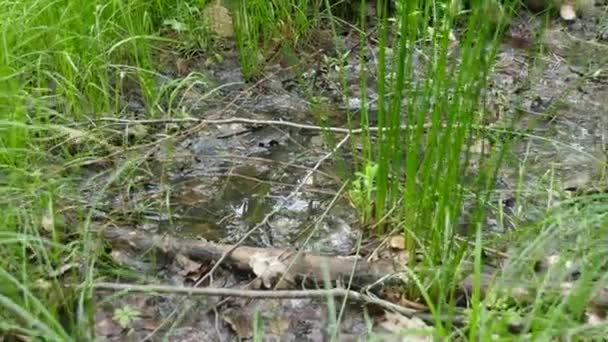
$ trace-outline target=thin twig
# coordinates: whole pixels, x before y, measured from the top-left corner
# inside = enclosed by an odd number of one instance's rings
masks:
[[[236,117],[225,119],[203,119],[191,117],[179,118],[149,119],[144,119],[140,120],[134,119],[123,119],[108,117],[101,117],[100,121],[113,122],[121,124],[152,124],[175,123],[183,123],[187,122],[198,123],[197,127],[212,124],[216,125],[240,123],[254,125],[271,125],[288,127],[298,129],[314,131],[328,131],[334,133],[348,134],[353,135],[368,132],[388,131],[394,128],[388,127],[381,128],[375,126],[364,128],[349,129],[349,128],[312,125],[280,120],[265,120]],[[540,138],[525,131],[510,130],[506,128],[496,127],[492,125],[484,125],[470,124],[471,129],[492,131],[491,132],[535,138]],[[418,125],[402,125],[395,129],[402,130],[408,130],[417,129]],[[433,127],[433,123],[425,123],[422,128],[427,129]],[[454,124],[453,127],[458,127],[460,124]],[[444,123],[440,127],[447,127]]]
[[[376,297],[374,297],[351,290],[347,290],[342,288],[324,289],[302,290],[248,290],[228,288],[202,288],[164,285],[138,285],[118,283],[101,282],[93,284],[93,288],[99,290],[125,291],[130,292],[157,293],[226,297],[236,297],[258,299],[263,298],[286,299],[311,298],[326,298],[327,296],[344,297],[352,300],[369,304],[377,305],[387,310],[393,311],[408,317],[417,317],[428,323],[434,323],[435,319],[431,314],[398,305]],[[456,324],[464,322],[464,317],[458,315],[454,315],[449,318]]]
[[[178,118],[150,119],[124,119],[108,117],[101,117],[99,121],[113,122],[123,124],[156,124],[179,123],[196,123],[205,125],[212,124],[216,125],[240,123],[254,125],[270,125],[281,126],[299,129],[315,131],[329,131],[334,133],[353,134],[361,134],[365,129],[351,129],[339,127],[326,127],[314,125],[297,123],[288,121],[276,120],[263,120],[237,117],[226,119],[201,119],[192,117]],[[370,127],[366,130],[374,132],[378,131],[378,127]],[[411,126],[404,125],[400,129],[406,129],[411,128]]]
[[[491,248],[486,246],[482,246],[482,250],[489,254],[493,255],[497,257],[500,257],[504,259],[508,259],[510,257],[508,254],[496,249]],[[455,236],[455,239],[460,242],[468,244],[468,245],[473,247],[475,246],[475,242],[471,241],[468,239],[461,236]]]

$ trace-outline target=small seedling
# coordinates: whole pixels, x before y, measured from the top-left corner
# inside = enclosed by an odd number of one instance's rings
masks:
[[[365,167],[363,172],[356,172],[356,178],[353,182],[353,186],[349,193],[350,199],[361,214],[361,219],[363,223],[367,223],[372,216],[373,202],[373,194],[375,190],[375,186],[374,183],[378,168],[378,165],[374,163],[368,163]]]
[[[122,308],[117,309],[114,311],[113,320],[119,324],[123,329],[128,328],[134,321],[138,319],[141,314],[141,312],[135,309],[128,305],[127,305]]]

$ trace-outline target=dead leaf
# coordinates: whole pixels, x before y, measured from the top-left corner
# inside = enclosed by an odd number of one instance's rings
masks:
[[[225,322],[229,324],[232,329],[237,335],[241,339],[250,337],[253,335],[252,328],[252,324],[250,320],[247,316],[233,309],[229,309],[224,312],[223,319]]]
[[[404,239],[403,235],[394,235],[389,238],[389,244],[390,248],[395,249],[404,250],[405,248],[405,237]]]
[[[268,320],[267,322],[268,328],[268,332],[272,334],[280,336],[284,336],[287,333],[290,326],[291,321],[289,317],[283,316],[277,316],[276,318]]]
[[[192,260],[189,258],[182,254],[177,254],[176,259],[177,263],[181,269],[178,273],[183,276],[186,276],[191,274],[198,273],[202,265],[202,264]]]
[[[268,288],[272,287],[273,280],[279,277],[286,272],[286,265],[277,257],[273,257],[263,253],[257,253],[250,259],[250,263],[249,265],[257,276],[262,279],[262,281],[265,287]]]
[[[574,6],[569,4],[565,4],[560,7],[560,14],[561,18],[567,21],[571,21],[576,19],[576,12]]]
[[[54,220],[52,212],[48,211],[47,211],[42,215],[41,222],[41,227],[47,232],[53,232],[54,228]]]
[[[209,24],[212,31],[216,34],[221,37],[226,38],[232,37],[234,33],[233,28],[232,19],[228,10],[228,9],[223,6],[221,0],[217,0],[206,7],[203,13],[204,17]]]

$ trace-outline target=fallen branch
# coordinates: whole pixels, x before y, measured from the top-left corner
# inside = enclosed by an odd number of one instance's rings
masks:
[[[269,125],[280,126],[313,131],[330,131],[334,133],[355,134],[363,133],[363,129],[354,129],[350,130],[346,128],[336,127],[324,127],[315,125],[303,124],[293,122],[276,120],[262,120],[236,117],[227,119],[203,119],[192,117],[176,118],[154,119],[124,119],[109,117],[101,117],[100,121],[120,123],[121,124],[143,124],[157,124],[180,123],[216,124],[215,125],[240,123],[254,125]],[[378,127],[370,127],[368,131],[377,131]],[[401,128],[406,128],[409,126],[404,126]]]
[[[273,271],[277,277],[285,275],[285,279],[311,279],[323,280],[326,273],[332,281],[349,278],[355,268],[354,276],[358,284],[365,284],[373,282],[389,274],[399,271],[391,262],[385,261],[368,262],[360,258],[352,257],[322,256],[304,252],[299,254],[291,250],[249,247],[215,243],[202,240],[185,239],[153,234],[122,228],[107,227],[100,230],[104,237],[116,245],[125,245],[137,251],[156,250],[169,255],[176,255],[181,254],[194,260],[218,263],[223,257],[226,264],[244,271],[253,272],[253,265],[260,260],[272,260]],[[280,269],[287,270],[281,273]]]
[[[294,122],[278,120],[265,120],[236,117],[225,119],[204,119],[192,117],[176,118],[150,119],[125,119],[109,117],[101,117],[98,121],[108,122],[112,122],[125,125],[136,125],[180,123],[196,123],[198,127],[206,125],[211,125],[232,124],[239,123],[257,126],[280,126],[311,131],[328,132],[343,134],[357,135],[366,132],[375,133],[379,131],[386,132],[396,128],[386,127],[382,128],[374,126],[365,128],[356,128],[352,129],[340,127],[321,126],[308,124],[303,124]],[[513,135],[542,140],[548,139],[530,133],[529,131],[523,131],[497,127],[493,125],[488,125],[470,124],[471,129],[493,132],[499,134]],[[410,130],[417,129],[418,125],[400,125],[396,130]],[[433,123],[426,123],[422,125],[425,130],[433,127]],[[444,128],[448,126],[442,123],[440,127]],[[451,127],[459,127],[459,124],[455,124]]]
[[[207,296],[257,298],[291,299],[302,298],[316,298],[341,297],[360,302],[379,306],[387,310],[393,311],[408,317],[417,317],[428,323],[435,324],[435,317],[428,313],[398,305],[375,297],[354,291],[341,288],[336,288],[324,290],[317,289],[311,290],[249,290],[226,288],[201,288],[177,286],[157,285],[136,285],[117,283],[100,282],[93,285],[93,289],[104,290],[152,293],[163,293]],[[451,315],[449,319],[456,324],[462,325],[465,321],[463,316],[458,315]],[[448,320],[445,316],[442,320]]]

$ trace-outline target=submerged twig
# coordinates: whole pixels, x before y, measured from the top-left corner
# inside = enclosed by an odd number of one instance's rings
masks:
[[[158,124],[181,123],[213,124],[215,125],[240,123],[254,125],[268,125],[281,126],[299,129],[315,131],[329,131],[334,133],[353,134],[359,134],[365,131],[377,132],[379,128],[375,127],[351,129],[339,127],[328,127],[278,120],[263,120],[237,117],[225,119],[203,119],[191,117],[179,118],[151,119],[124,119],[108,117],[103,117],[98,120],[102,121],[113,122],[123,124]],[[410,129],[414,127],[410,125],[403,125],[399,129]],[[432,126],[425,124],[426,129]]]
[[[376,132],[381,131],[386,132],[393,129],[402,130],[409,130],[418,129],[419,125],[401,125],[395,128],[389,127],[382,128],[375,126],[364,128],[350,128],[312,125],[280,120],[267,120],[236,117],[225,119],[204,119],[192,117],[178,118],[150,119],[123,119],[108,117],[101,117],[99,121],[113,122],[121,124],[157,124],[180,123],[198,123],[197,127],[201,125],[207,125],[211,124],[215,125],[240,123],[254,125],[272,125],[312,131],[328,132],[353,135],[360,134],[364,132]],[[532,134],[527,130],[522,131],[496,126],[491,124],[487,125],[471,124],[469,128],[477,130],[484,130],[500,134],[513,135],[543,140],[547,139]],[[425,129],[429,129],[433,127],[434,123],[426,123],[421,126]],[[445,124],[440,124],[443,129],[448,126]],[[460,126],[458,123],[451,126],[456,127]]]

